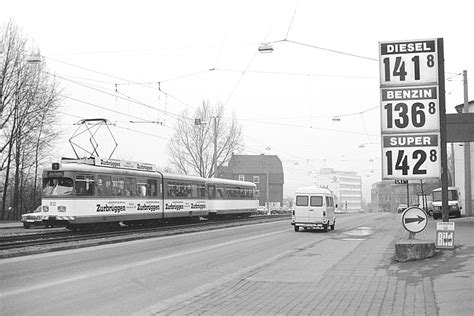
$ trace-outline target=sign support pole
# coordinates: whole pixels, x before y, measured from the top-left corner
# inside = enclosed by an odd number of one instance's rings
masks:
[[[438,70],[439,92],[439,100],[440,122],[440,145],[441,167],[441,179],[442,201],[442,222],[449,222],[448,195],[448,178],[447,155],[446,114],[445,91],[444,59],[444,51],[443,38],[437,38],[438,54]]]
[[[406,185],[407,201],[407,207],[410,207],[409,192],[409,182],[407,181]]]

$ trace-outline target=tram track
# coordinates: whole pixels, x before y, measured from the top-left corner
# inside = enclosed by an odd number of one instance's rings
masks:
[[[290,216],[253,216],[255,217],[227,220],[215,220],[203,221],[196,223],[186,223],[175,225],[169,225],[154,227],[123,227],[119,229],[102,232],[85,231],[83,232],[61,231],[33,234],[22,234],[16,235],[0,236],[0,258],[20,256],[31,254],[63,250],[75,248],[80,248],[92,246],[130,241],[134,240],[151,238],[209,230],[271,221],[288,220]]]

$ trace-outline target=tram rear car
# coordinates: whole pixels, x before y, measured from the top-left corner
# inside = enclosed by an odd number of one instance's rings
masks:
[[[254,183],[216,178],[211,178],[206,180],[208,194],[209,214],[209,218],[220,217],[248,217],[254,212],[255,212],[258,206],[258,202],[256,199],[256,186]]]

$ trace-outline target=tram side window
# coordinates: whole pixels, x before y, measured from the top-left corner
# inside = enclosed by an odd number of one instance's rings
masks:
[[[138,196],[143,196],[141,197],[147,196],[147,186],[148,184],[147,179],[139,178],[137,179],[136,194]]]
[[[113,177],[109,176],[98,175],[97,180],[97,195],[100,196],[111,196],[112,194],[112,178]]]
[[[157,191],[157,180],[149,179],[147,181],[147,190],[146,195],[149,196],[155,197],[158,196]]]
[[[224,197],[224,188],[217,188],[217,198],[219,199],[223,199]]]
[[[198,184],[197,187],[197,197],[200,198],[206,198],[206,192],[205,185],[203,184]]]
[[[125,177],[125,195],[128,196],[136,196],[137,190],[137,183],[135,178],[127,177]]]
[[[75,178],[75,194],[78,195],[86,196],[90,196],[94,194],[94,176],[92,175],[82,175],[78,174]]]
[[[204,184],[198,183],[193,183],[179,182],[169,181],[167,184],[167,196],[171,197],[194,198],[205,198],[205,188]]]
[[[123,177],[113,177],[112,180],[112,195],[115,196],[123,196],[124,194],[124,190],[125,186],[124,184],[125,182]]]
[[[208,185],[208,197],[212,199],[216,197],[216,186],[214,185]]]

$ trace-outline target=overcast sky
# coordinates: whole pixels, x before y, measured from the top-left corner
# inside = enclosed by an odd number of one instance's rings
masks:
[[[59,125],[64,137],[58,143],[57,156],[74,156],[67,140],[78,127],[72,124],[83,118],[105,118],[117,124],[111,129],[119,145],[114,158],[148,162],[163,166],[168,164],[166,149],[177,116],[187,107],[191,112],[205,100],[225,105],[228,118],[235,113],[243,128],[245,146],[243,154],[277,154],[282,161],[285,173],[285,196],[292,193],[296,186],[311,184],[315,170],[325,167],[357,172],[363,179],[365,196],[371,184],[381,179],[378,41],[444,38],[447,112],[454,112],[454,106],[463,102],[462,70],[467,70],[470,77],[469,90],[472,96],[474,83],[472,10],[468,1],[350,1],[319,1],[313,0],[269,1],[178,1],[34,1],[11,0],[1,3],[0,20],[3,25],[12,18],[40,49],[51,74],[55,75],[63,88],[63,101]],[[270,54],[260,54],[257,49],[262,42],[284,41],[273,43],[274,52]],[[164,125],[129,121],[144,121],[161,121]],[[310,46],[346,53],[339,54]],[[340,117],[339,123],[333,120],[334,115]]]

